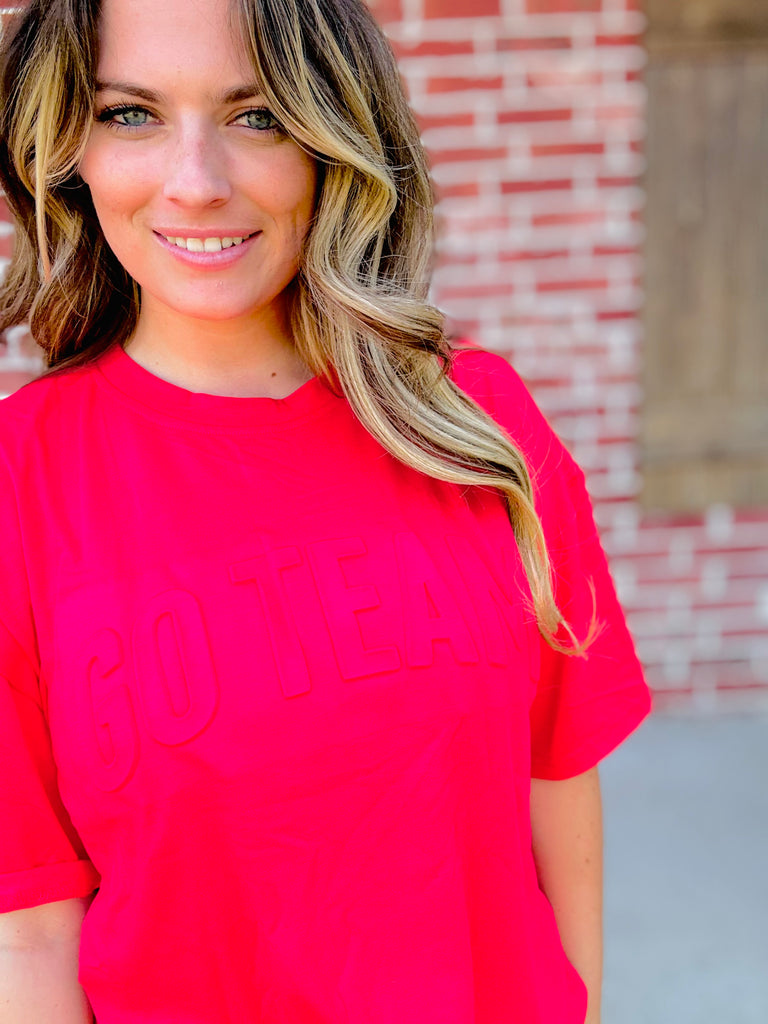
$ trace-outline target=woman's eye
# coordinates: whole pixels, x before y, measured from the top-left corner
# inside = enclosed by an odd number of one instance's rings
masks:
[[[150,123],[151,115],[149,111],[141,107],[126,105],[105,108],[97,117],[98,121],[118,127],[136,128],[143,127]]]
[[[237,120],[245,123],[248,128],[258,131],[269,131],[277,129],[281,126],[273,114],[267,108],[256,108],[247,111],[240,115]]]
[[[132,108],[123,112],[120,116],[124,124],[136,127],[141,126],[147,123],[148,113],[140,108]]]

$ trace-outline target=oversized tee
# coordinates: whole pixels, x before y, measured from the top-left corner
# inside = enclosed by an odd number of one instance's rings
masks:
[[[453,377],[508,431],[528,461],[549,547],[559,604],[579,636],[595,614],[602,630],[585,658],[560,655],[540,638],[504,501],[488,487],[463,488],[431,479],[397,462],[360,426],[343,397],[315,378],[282,400],[195,394],[157,377],[116,344],[91,365],[36,380],[0,403],[0,912],[97,892],[83,922],[79,978],[102,1024],[582,1024],[586,989],[564,954],[551,907],[539,886],[531,850],[530,778],[570,778],[592,767],[644,719],[650,701],[600,548],[581,473],[548,426],[515,373],[502,358],[474,349],[457,354]]]

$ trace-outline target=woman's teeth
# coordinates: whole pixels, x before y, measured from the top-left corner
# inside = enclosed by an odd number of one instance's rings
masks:
[[[239,237],[228,237],[220,238],[216,237],[204,238],[187,238],[163,236],[171,243],[192,252],[218,252],[224,249],[241,244],[247,236]]]

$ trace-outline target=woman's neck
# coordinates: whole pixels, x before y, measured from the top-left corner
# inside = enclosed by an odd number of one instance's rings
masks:
[[[299,356],[285,324],[277,317],[231,321],[203,321],[179,316],[172,311],[150,307],[143,306],[136,329],[123,347],[133,360],[156,376],[189,391],[234,397],[258,397],[285,398],[313,376]]]

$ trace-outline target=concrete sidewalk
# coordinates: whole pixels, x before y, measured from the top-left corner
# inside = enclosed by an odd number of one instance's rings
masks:
[[[693,718],[654,716],[601,765],[605,814],[606,866],[604,1024],[768,1024],[768,716]]]

